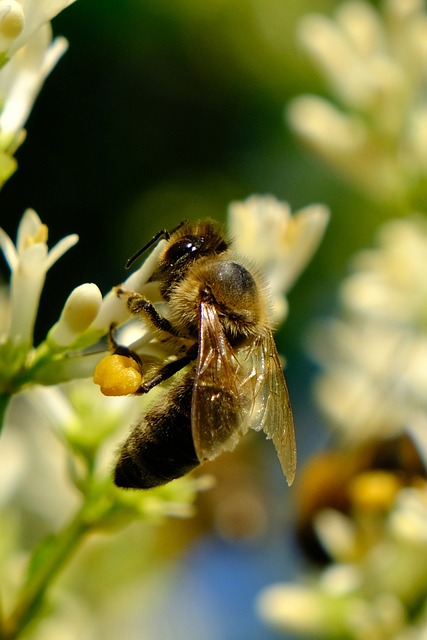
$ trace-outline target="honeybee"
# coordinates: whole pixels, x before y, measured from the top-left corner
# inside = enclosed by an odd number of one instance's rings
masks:
[[[146,393],[170,377],[170,386],[133,428],[121,449],[114,474],[115,484],[120,487],[144,489],[164,484],[187,473],[205,461],[215,458],[223,451],[233,449],[242,435],[250,428],[264,431],[273,442],[289,486],[293,482],[296,468],[296,448],[292,413],[286,384],[268,316],[268,299],[262,278],[253,270],[236,260],[219,226],[210,219],[196,222],[184,222],[171,232],[161,231],[131,261],[163,237],[167,241],[149,281],[158,283],[167,314],[161,315],[155,305],[139,293],[119,290],[117,294],[127,297],[127,305],[131,314],[141,317],[158,335],[160,340],[175,340],[177,356],[145,374],[141,363],[142,384],[136,393]],[[115,344],[116,352],[126,353],[127,349]]]

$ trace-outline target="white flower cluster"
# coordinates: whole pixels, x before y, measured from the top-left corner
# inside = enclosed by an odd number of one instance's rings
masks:
[[[289,203],[278,201],[274,196],[251,196],[245,201],[232,203],[229,208],[228,224],[234,248],[239,254],[250,257],[261,270],[268,285],[271,296],[273,319],[278,323],[285,319],[288,311],[287,301],[284,294],[288,292],[319,246],[329,219],[329,211],[324,205],[316,204],[308,206],[291,215]]]
[[[52,32],[49,21],[75,0],[0,0],[0,186],[12,174],[16,167],[16,162],[12,156],[19,145],[23,142],[25,135],[23,127],[28,117],[35,99],[45,79],[65,51],[68,45],[65,38],[59,37],[52,41]]]
[[[425,604],[425,585],[427,577],[427,488],[424,482],[417,487],[398,488],[394,476],[376,472],[384,478],[372,477],[362,479],[375,486],[375,492],[384,480],[392,480],[396,489],[390,505],[382,505],[384,509],[355,507],[351,518],[333,509],[320,510],[315,519],[317,534],[333,561],[311,584],[278,584],[270,586],[261,593],[258,602],[259,613],[267,621],[281,630],[312,638],[348,638],[352,640],[416,640],[427,637],[427,618]],[[418,612],[408,621],[407,610]]]
[[[2,342],[10,341],[15,344],[31,344],[35,320],[41,293],[47,271],[62,255],[78,241],[78,237],[74,234],[62,239],[49,253],[47,243],[47,228],[33,210],[27,210],[23,217],[18,230],[16,247],[4,230],[0,228],[0,244],[11,271],[11,312],[7,336],[3,336]]]
[[[416,427],[422,416],[427,415],[427,286],[427,221],[421,217],[392,221],[381,227],[377,248],[359,253],[354,259],[352,272],[341,287],[342,312],[340,316],[314,331],[311,337],[312,351],[322,365],[323,371],[316,383],[316,397],[321,408],[341,439],[348,444],[376,438],[387,438]]]
[[[8,300],[4,307],[8,307],[7,320],[0,329],[0,393],[15,392],[21,387],[35,382],[53,384],[72,379],[92,376],[94,367],[103,354],[82,355],[81,349],[95,344],[109,331],[110,325],[122,323],[129,318],[125,302],[119,299],[113,290],[104,298],[95,283],[85,283],[75,288],[68,297],[58,320],[50,330],[45,340],[35,349],[33,345],[33,334],[35,321],[39,310],[39,303],[47,272],[60,257],[78,241],[78,236],[74,233],[62,239],[49,252],[47,242],[48,230],[34,210],[26,210],[19,226],[16,247],[4,230],[0,228],[0,246],[12,272]],[[153,271],[150,267],[159,249],[157,248],[142,267],[128,278],[123,285],[145,293],[144,285]],[[142,339],[146,333],[141,326]],[[153,336],[147,336],[147,343]]]
[[[301,43],[323,74],[340,106],[318,96],[308,95],[297,97],[290,105],[288,114],[291,125],[304,142],[318,155],[340,173],[372,197],[391,202],[404,202],[413,191],[421,188],[427,176],[427,108],[426,88],[427,74],[427,16],[423,0],[384,0],[382,17],[371,4],[363,0],[348,0],[337,7],[334,19],[318,14],[309,14],[302,20],[299,33]]]

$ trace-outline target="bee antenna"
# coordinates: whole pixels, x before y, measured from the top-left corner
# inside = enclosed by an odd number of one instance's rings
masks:
[[[155,244],[159,239],[163,237],[167,240],[169,239],[170,235],[168,231],[164,229],[162,229],[146,244],[127,260],[125,264],[125,269],[129,269],[132,265],[141,255]]]
[[[129,269],[139,257],[154,245],[160,238],[164,238],[168,241],[172,233],[188,222],[185,220],[171,230],[170,232],[164,229],[161,230],[154,235],[152,239],[127,260],[125,264],[125,269]]]

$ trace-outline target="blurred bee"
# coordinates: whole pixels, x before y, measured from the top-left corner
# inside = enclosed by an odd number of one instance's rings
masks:
[[[167,240],[150,281],[159,283],[162,300],[166,303],[167,317],[160,314],[154,305],[139,293],[119,290],[118,294],[127,297],[128,310],[134,315],[142,317],[161,338],[175,340],[177,344],[175,359],[157,367],[144,377],[141,363],[142,383],[136,393],[146,393],[170,377],[171,385],[134,427],[122,447],[115,470],[114,480],[118,487],[144,489],[164,484],[187,473],[199,464],[235,447],[239,439],[248,429],[263,430],[273,442],[289,486],[293,481],[296,467],[296,448],[292,414],[285,380],[268,318],[268,302],[264,286],[258,275],[235,260],[227,242],[217,224],[208,219],[197,222],[185,222],[170,233],[161,231],[128,262],[128,266],[142,253],[163,237]],[[129,350],[115,344],[115,351],[139,358]]]

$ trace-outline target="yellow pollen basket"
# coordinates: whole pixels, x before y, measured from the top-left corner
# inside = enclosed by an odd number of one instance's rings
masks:
[[[99,385],[103,394],[107,396],[122,396],[136,393],[142,382],[142,377],[137,363],[133,358],[116,354],[111,354],[104,357],[97,365],[94,372],[94,382]]]

